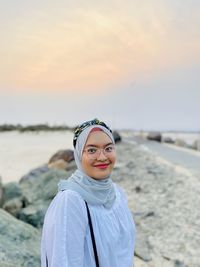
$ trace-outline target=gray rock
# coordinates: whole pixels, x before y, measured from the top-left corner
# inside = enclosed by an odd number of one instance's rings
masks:
[[[184,140],[177,138],[175,141],[175,145],[182,147],[186,147],[186,142]]]
[[[25,223],[15,218],[5,211],[0,208],[0,241],[1,239],[0,246],[0,266],[11,267],[22,267],[20,266],[29,267],[40,267],[40,232],[32,226]]]
[[[164,137],[163,139],[162,137],[162,142],[172,144],[174,144],[175,141],[171,138],[169,137]]]
[[[121,142],[117,147],[118,162],[122,168],[114,169],[113,176],[113,180],[116,181],[125,189],[129,203],[129,206],[133,212],[137,230],[136,253],[142,260],[153,258],[149,262],[149,266],[161,267],[158,263],[167,259],[169,266],[173,266],[175,259],[186,266],[199,267],[200,258],[199,253],[200,235],[198,234],[200,225],[200,217],[198,209],[200,205],[200,175],[194,175],[177,167],[177,166],[162,160],[158,155],[149,149],[145,149],[145,142],[137,144],[128,141],[122,135],[124,142]],[[134,162],[134,168],[128,164],[130,161]],[[124,179],[117,179],[121,177]]]
[[[150,249],[149,245],[148,238],[144,233],[139,230],[139,228],[137,228],[136,242],[135,251],[135,256],[136,256],[143,260],[144,261],[150,261],[152,259],[150,253]]]
[[[192,145],[191,148],[196,150],[200,151],[200,139],[196,140],[195,140]]]
[[[114,131],[113,130],[113,135],[115,142],[116,143],[122,142],[121,141],[122,139],[119,133],[120,132]]]
[[[25,175],[20,179],[20,183],[25,180],[30,180],[35,178],[36,177],[37,177],[42,174],[48,172],[49,169],[47,164],[43,165],[37,168],[33,169]]]
[[[64,170],[52,169],[48,169],[48,171],[44,173],[38,175],[33,179],[27,179],[20,182],[20,186],[22,191],[23,196],[26,198],[27,203],[26,207],[28,205],[37,203],[41,201],[51,200],[55,195],[57,193],[58,187],[57,185],[60,180],[61,179],[65,179],[69,178],[69,177],[73,171],[72,170],[68,172]]]
[[[148,133],[146,138],[149,140],[160,142],[162,141],[162,136],[160,132],[150,132]]]
[[[174,265],[174,267],[187,267],[184,263],[178,260],[175,260]]]
[[[23,207],[23,199],[21,198],[14,198],[12,199],[11,199],[4,203],[3,208],[3,209],[11,214],[16,217],[20,211]]]
[[[35,227],[40,228],[42,227],[44,219],[45,214],[48,207],[50,203],[50,201],[46,201],[46,202],[35,205],[30,205],[25,208],[21,209],[18,213],[17,218],[25,222],[30,224]]]
[[[30,224],[36,227],[41,228],[43,224],[43,220],[48,206],[53,198],[56,194],[58,189],[58,182],[62,179],[68,179],[73,172],[73,170],[67,171],[56,169],[48,169],[48,171],[44,173],[34,177],[34,179],[27,179],[20,181],[20,185],[24,199],[25,199],[24,203],[25,203],[24,207],[17,213],[17,218]]]
[[[3,197],[3,203],[4,203],[12,199],[22,197],[22,193],[21,188],[19,184],[20,183],[14,182],[10,182],[6,184],[3,187],[4,194]]]
[[[0,175],[0,207],[2,207],[3,201],[3,190],[2,179]]]

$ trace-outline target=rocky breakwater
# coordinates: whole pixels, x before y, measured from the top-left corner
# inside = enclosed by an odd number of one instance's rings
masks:
[[[200,201],[200,175],[194,176],[189,171],[169,163],[150,151],[142,144],[138,144],[134,140],[123,138],[124,142],[118,146],[118,163],[114,171],[114,178],[125,190],[128,196],[128,202],[133,214],[137,230],[137,235],[135,256],[135,266],[152,267],[171,266],[178,267],[196,267],[200,266],[200,235],[199,231],[200,227],[200,215],[199,211]]]
[[[137,234],[135,256],[135,267],[158,267],[165,266],[182,267],[186,266],[191,267],[196,267],[200,266],[200,255],[199,251],[200,237],[199,233],[200,221],[200,216],[198,210],[200,203],[200,177],[195,177],[183,172],[179,172],[175,167],[163,161],[151,152],[144,146],[128,139],[122,133],[122,141],[117,144],[117,150],[118,158],[116,166],[113,173],[113,180],[122,186],[127,193],[128,201],[131,210],[136,224]],[[0,214],[0,267],[12,267],[17,266],[40,267],[40,257],[39,253],[41,232],[45,212],[50,202],[57,192],[57,184],[60,179],[67,179],[75,169],[75,165],[70,151],[61,151],[51,158],[47,164],[31,171],[21,179],[19,183],[9,183],[4,185],[0,184],[0,201],[1,205]]]

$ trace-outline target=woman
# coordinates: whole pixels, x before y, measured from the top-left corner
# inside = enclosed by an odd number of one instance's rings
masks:
[[[116,159],[115,144],[112,132],[104,122],[94,119],[94,120],[86,122],[77,127],[73,140],[74,148],[74,155],[77,169],[73,175],[67,180],[61,180],[58,186],[59,190],[49,207],[45,216],[42,236],[41,249],[41,266],[44,267],[112,267],[133,267],[133,256],[135,237],[135,228],[131,213],[128,208],[126,198],[123,191],[110,178]]]

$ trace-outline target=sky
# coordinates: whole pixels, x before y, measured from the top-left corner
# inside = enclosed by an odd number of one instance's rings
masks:
[[[71,126],[96,117],[108,123],[112,128],[121,129],[150,130],[200,130],[200,0],[100,0],[80,0],[74,1],[54,0],[0,0],[0,62],[0,124],[7,123],[26,125],[30,124],[45,123],[52,125],[65,124]]]

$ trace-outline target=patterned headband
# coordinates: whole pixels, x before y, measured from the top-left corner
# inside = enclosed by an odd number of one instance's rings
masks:
[[[88,121],[85,122],[78,126],[77,127],[75,130],[74,134],[73,143],[74,148],[76,145],[77,139],[83,130],[84,130],[88,127],[94,125],[100,125],[104,127],[110,131],[112,134],[112,131],[105,123],[101,121],[96,118],[95,119]]]

